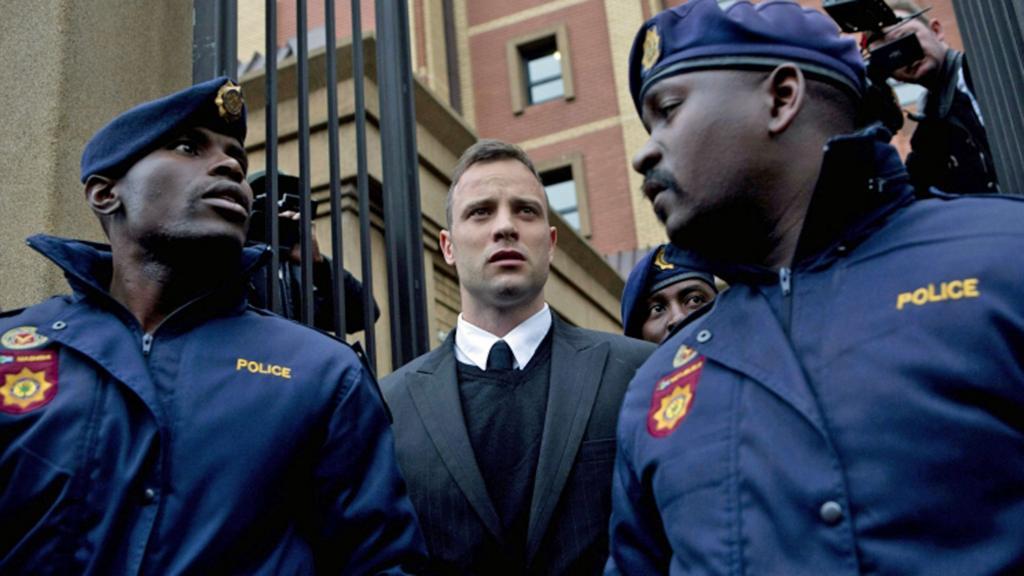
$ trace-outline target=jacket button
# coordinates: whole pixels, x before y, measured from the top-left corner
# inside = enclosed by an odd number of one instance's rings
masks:
[[[710,330],[704,329],[697,334],[696,339],[697,343],[706,343],[712,338],[712,334]]]
[[[63,321],[57,321],[52,324],[52,329],[57,330],[63,330],[67,326],[65,322]]]
[[[820,517],[827,525],[834,525],[839,523],[843,517],[843,511],[841,505],[834,501],[828,501],[821,505],[819,512]]]
[[[143,499],[146,504],[152,503],[157,497],[157,493],[155,489],[151,488],[146,488],[143,492]]]

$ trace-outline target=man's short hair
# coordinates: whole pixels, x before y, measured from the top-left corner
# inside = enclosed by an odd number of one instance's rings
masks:
[[[452,208],[452,199],[454,190],[464,173],[475,164],[503,160],[515,160],[526,166],[543,188],[543,182],[533,163],[525,152],[519,147],[513,144],[494,139],[481,139],[467,149],[460,158],[453,172],[451,184],[448,191],[445,207],[447,226],[450,230],[453,221]]]
[[[914,18],[927,25],[929,23],[928,18],[923,14],[918,14],[923,8],[916,2],[912,0],[889,0],[887,3],[893,11],[904,12],[911,14],[917,14]]]

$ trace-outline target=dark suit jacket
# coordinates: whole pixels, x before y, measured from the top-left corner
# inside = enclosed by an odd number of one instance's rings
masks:
[[[530,574],[600,574],[607,556],[610,496],[615,450],[615,433],[620,404],[633,373],[656,347],[648,343],[621,336],[572,327],[553,314],[550,385],[543,433],[532,498],[527,538],[526,564]],[[476,462],[464,422],[458,389],[453,330],[442,346],[410,362],[380,383],[392,415],[397,454],[437,572],[445,574],[509,574],[497,515]]]

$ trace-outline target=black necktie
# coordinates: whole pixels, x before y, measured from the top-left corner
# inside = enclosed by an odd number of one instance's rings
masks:
[[[487,370],[510,371],[513,367],[514,357],[510,347],[504,340],[498,340],[490,350],[487,361]]]

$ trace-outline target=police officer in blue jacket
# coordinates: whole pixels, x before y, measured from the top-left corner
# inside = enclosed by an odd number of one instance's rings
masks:
[[[249,275],[264,263],[265,250],[242,248],[253,196],[246,181],[245,110],[239,87],[222,77],[129,110],[98,131],[86,146],[80,167],[86,198],[110,241],[110,246],[39,235],[28,244],[62,268],[74,292],[0,317],[0,574],[222,574],[401,573],[422,559],[425,547],[396,465],[388,418],[370,373],[347,345],[292,322],[246,306],[244,295]]]
[[[1024,574],[1024,264],[1024,205],[1018,199],[944,195],[913,201],[914,190],[885,129],[853,122],[866,83],[859,51],[825,15],[791,2],[738,2],[723,10],[715,0],[695,0],[656,15],[638,31],[630,61],[631,93],[651,138],[634,157],[634,167],[645,176],[644,189],[675,245],[699,255],[700,266],[730,283],[708,312],[693,315],[640,367],[626,395],[619,423],[608,573],[808,575],[887,574]]]

